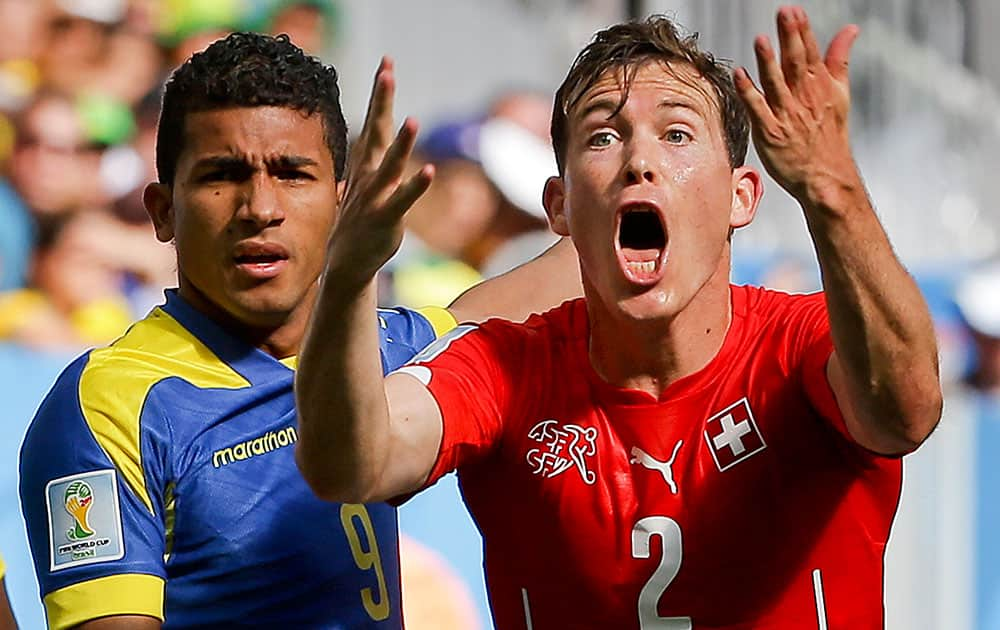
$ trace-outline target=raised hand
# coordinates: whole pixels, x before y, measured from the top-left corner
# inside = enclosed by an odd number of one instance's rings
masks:
[[[778,183],[803,204],[820,199],[828,189],[856,185],[860,180],[850,149],[848,133],[848,118],[850,101],[848,66],[850,48],[858,34],[858,28],[852,24],[842,28],[833,38],[824,57],[820,53],[806,13],[801,7],[781,7],[776,15],[781,54],[780,64],[767,36],[761,35],[755,39],[755,51],[762,90],[758,89],[742,67],[734,72],[735,85],[750,113],[755,147],[767,171]]]
[[[407,118],[393,139],[393,104],[395,83],[391,58],[383,58],[376,73],[365,122],[349,161],[346,187],[341,202],[338,219],[328,246],[328,271],[335,268],[339,274],[349,273],[366,283],[375,273],[398,249],[403,233],[402,217],[420,195],[426,191],[433,177],[433,166],[425,165],[404,182],[402,177],[416,140],[417,124],[413,119]]]

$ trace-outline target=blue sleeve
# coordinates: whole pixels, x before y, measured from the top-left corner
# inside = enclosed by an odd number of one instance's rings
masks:
[[[388,373],[404,365],[418,352],[437,338],[434,327],[426,317],[417,311],[404,308],[380,309],[378,311],[383,372]]]
[[[86,355],[66,368],[42,403],[27,432],[20,456],[20,496],[36,572],[51,628],[68,627],[95,617],[117,614],[146,614],[162,618],[165,537],[164,498],[166,469],[140,417],[115,417],[122,407],[115,402],[124,394],[106,381],[98,391],[86,392],[80,381],[89,361]]]

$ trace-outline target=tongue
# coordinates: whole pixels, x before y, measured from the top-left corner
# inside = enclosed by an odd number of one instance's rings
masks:
[[[646,262],[655,261],[659,258],[660,250],[656,249],[638,249],[623,247],[621,251],[624,257],[627,262]]]

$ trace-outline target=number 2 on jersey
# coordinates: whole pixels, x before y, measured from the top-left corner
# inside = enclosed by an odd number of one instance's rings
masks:
[[[362,504],[342,504],[340,512],[341,522],[349,543],[352,554],[357,567],[362,570],[374,570],[377,578],[378,590],[377,597],[373,595],[372,589],[368,587],[361,589],[361,597],[365,610],[373,620],[380,621],[389,617],[390,608],[385,577],[381,559],[371,520],[366,507]],[[362,544],[359,534],[359,529],[364,533],[367,549]],[[360,523],[360,528],[356,527],[355,522]]]
[[[679,572],[682,560],[682,539],[680,527],[675,520],[663,516],[650,516],[639,520],[632,529],[632,554],[634,558],[645,559],[650,557],[650,541],[655,534],[661,538],[662,555],[659,564],[640,592],[638,600],[638,612],[641,630],[692,630],[692,621],[691,617],[660,617],[657,610],[657,605],[662,595]]]

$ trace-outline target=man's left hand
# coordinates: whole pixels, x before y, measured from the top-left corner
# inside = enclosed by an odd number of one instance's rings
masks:
[[[845,26],[833,38],[823,58],[805,12],[801,7],[782,7],[776,14],[781,53],[780,64],[767,36],[761,35],[755,39],[755,50],[763,92],[757,88],[742,67],[734,72],[735,85],[749,111],[755,147],[768,173],[804,206],[824,197],[824,193],[834,188],[853,187],[861,181],[851,153],[848,134],[848,118],[850,102],[848,67],[850,49],[859,31],[856,25]]]

